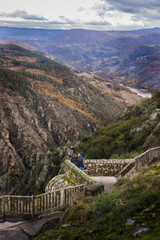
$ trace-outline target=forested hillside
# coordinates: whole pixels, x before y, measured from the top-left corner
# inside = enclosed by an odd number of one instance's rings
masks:
[[[156,91],[153,95],[151,99],[145,99],[140,103],[135,105],[129,106],[123,114],[119,118],[119,119],[110,124],[106,127],[99,128],[89,137],[83,137],[81,149],[86,157],[87,158],[126,158],[130,157],[131,158],[151,147],[160,145],[160,127],[159,123],[160,119],[160,92]]]

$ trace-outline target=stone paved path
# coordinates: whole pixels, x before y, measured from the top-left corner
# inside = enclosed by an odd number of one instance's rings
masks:
[[[36,234],[40,229],[48,220],[52,219],[59,218],[62,216],[63,216],[64,212],[57,212],[53,214],[52,217],[47,217],[43,219],[38,220],[33,222],[27,220],[16,222],[9,222],[7,221],[3,223],[0,223],[0,240],[26,240],[30,237],[29,236]]]
[[[94,176],[90,177],[95,181],[98,182],[102,182],[104,185],[104,190],[106,191],[110,190],[113,185],[113,184],[117,182],[117,178],[113,177],[101,176]]]

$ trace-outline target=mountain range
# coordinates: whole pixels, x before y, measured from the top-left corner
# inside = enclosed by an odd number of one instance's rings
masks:
[[[80,70],[82,70],[99,75],[100,76],[108,78],[116,82],[125,84],[133,87],[144,88],[151,90],[155,88],[160,89],[159,76],[159,55],[160,33],[159,28],[146,31],[143,30],[126,32],[106,32],[83,30],[72,30],[63,32],[47,40],[29,40],[28,43],[42,50],[47,52]]]
[[[69,64],[79,70],[87,71],[89,73],[93,73],[119,83],[132,87],[149,89],[149,91],[153,91],[155,88],[160,89],[159,76],[159,55],[160,33],[160,29],[158,28],[129,31],[99,31],[78,29],[66,30],[29,29],[0,27],[0,39],[17,40],[25,42]]]

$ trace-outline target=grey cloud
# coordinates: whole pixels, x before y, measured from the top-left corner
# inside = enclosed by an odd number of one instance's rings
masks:
[[[76,20],[78,21],[73,21],[62,16],[60,17],[59,18],[63,21],[56,21],[48,22],[48,24],[52,25],[50,24],[65,25],[71,25],[73,27],[80,27],[78,26],[82,27],[83,25],[86,26],[86,25],[89,26],[107,26],[112,25],[107,21],[83,21],[85,22],[80,21]]]
[[[109,23],[106,21],[98,21],[100,22],[92,21],[88,22],[74,21],[74,22],[70,20],[66,21],[62,20],[63,21],[44,21],[38,22],[31,20],[29,21],[25,20],[20,22],[18,21],[11,21],[5,20],[7,21],[2,20],[1,22],[1,26],[21,27],[32,28],[36,28],[55,29],[66,29],[79,28],[95,30],[93,29],[102,30],[102,29],[106,30],[106,26],[109,26],[110,28],[110,23]]]
[[[97,15],[103,18],[106,14],[107,10],[108,12],[108,7],[105,3],[104,1],[103,3],[99,3],[98,5],[98,3],[94,5],[96,6],[92,7],[92,10],[95,10],[97,13]]]
[[[148,9],[148,10],[153,9],[160,8],[160,1],[158,0],[126,0],[104,0],[104,2],[109,4],[110,6],[109,10],[118,10],[123,12],[132,13],[136,13],[140,11]]]
[[[90,22],[86,22],[84,23],[90,25],[94,25],[97,26],[95,25],[99,26],[97,25],[101,26],[105,26],[110,25],[112,24],[107,21],[92,21]]]
[[[61,22],[57,21],[53,21],[49,22],[50,21],[45,21],[37,22],[32,20],[30,21],[20,21],[22,22],[16,21],[10,21],[6,20],[2,21],[1,19],[0,23],[1,21],[1,26],[18,27],[34,28],[38,28],[53,29],[58,29],[63,28],[61,29],[65,28],[66,25],[68,25],[68,23],[65,23],[65,24]]]
[[[59,16],[60,21],[57,21],[57,22],[66,24],[70,23],[69,24],[75,23],[73,21],[69,19],[64,16]]]
[[[154,10],[156,11],[149,10],[151,11],[139,11],[139,13],[134,15],[134,17],[133,15],[131,19],[134,21],[141,20],[145,21],[144,20],[152,21],[156,20],[160,20],[160,17],[159,10]]]
[[[81,12],[87,10],[83,7],[79,7],[78,10],[78,12]]]
[[[107,16],[109,16],[109,14],[114,12],[115,10],[121,12],[127,13],[131,15],[132,20],[135,21],[142,20],[142,21],[146,20],[151,21],[160,19],[160,0],[102,0],[101,3],[95,5],[93,9],[97,11],[97,15],[103,18]]]
[[[11,13],[6,13],[4,12],[0,13],[0,16],[3,17],[7,18],[8,17],[15,18],[19,18],[27,20],[34,20],[41,21],[48,20],[42,16],[40,16],[32,14],[27,13],[25,10],[17,10]]]

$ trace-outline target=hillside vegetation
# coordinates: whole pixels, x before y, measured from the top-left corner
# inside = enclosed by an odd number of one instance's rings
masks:
[[[151,147],[155,146],[160,145],[160,127],[159,123],[160,119],[160,111],[155,109],[160,108],[160,92],[158,91],[153,94],[151,99],[144,100],[140,103],[135,105],[129,106],[123,114],[119,117],[120,118],[107,126],[108,127],[97,128],[95,132],[89,137],[83,137],[82,141],[81,150],[86,158],[94,159],[95,158],[130,158],[134,157],[140,153]]]
[[[128,240],[133,239],[140,240],[158,240],[160,237],[160,182],[160,164],[158,163],[144,169],[141,172],[130,179],[124,178],[119,179],[111,192],[105,192],[92,200],[88,199],[77,198],[70,207],[62,222],[58,226],[53,228],[54,225],[52,221],[43,226],[41,233],[31,239],[38,240],[52,240],[56,239],[67,240],[89,240],[93,239],[102,240]]]

